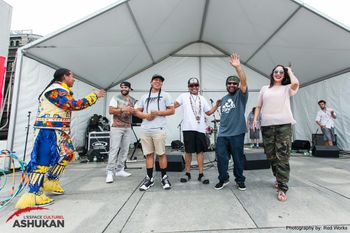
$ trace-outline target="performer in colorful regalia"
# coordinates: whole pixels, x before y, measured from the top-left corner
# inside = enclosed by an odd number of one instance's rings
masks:
[[[54,200],[45,195],[43,191],[62,195],[64,191],[60,184],[59,180],[65,168],[71,161],[75,159],[75,153],[70,134],[71,111],[82,110],[94,104],[98,98],[105,96],[104,90],[97,90],[93,92],[81,99],[75,101],[71,88],[75,82],[73,74],[69,69],[59,68],[54,74],[54,78],[39,96],[39,104],[37,117],[34,124],[34,131],[35,139],[30,161],[27,168],[29,175],[29,192],[22,195],[16,205],[17,209],[36,206],[44,206],[52,204]]]

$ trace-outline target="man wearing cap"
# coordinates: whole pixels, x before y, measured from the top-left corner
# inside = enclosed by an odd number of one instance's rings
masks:
[[[321,100],[317,102],[320,108],[320,109],[317,114],[316,118],[316,122],[320,127],[322,131],[323,135],[323,138],[326,146],[333,146],[333,142],[335,142],[335,125],[334,121],[336,118],[336,114],[333,109],[329,108],[326,107],[326,102],[325,100]]]
[[[236,183],[239,190],[243,191],[246,189],[245,182],[245,178],[243,174],[244,164],[244,156],[243,152],[244,144],[244,137],[246,132],[247,132],[244,113],[248,97],[248,92],[246,76],[240,64],[239,55],[234,53],[230,58],[230,63],[235,69],[238,75],[239,76],[229,76],[226,80],[226,87],[228,94],[221,99],[221,108],[220,106],[221,115],[219,131],[216,147],[217,160],[217,164],[219,175],[219,183],[216,184],[215,189],[220,190],[229,183],[228,164],[230,157],[232,156],[234,164],[233,174],[235,178]]]
[[[109,106],[109,114],[111,114],[111,118],[110,145],[110,149],[107,167],[106,170],[107,170],[106,183],[113,183],[113,176],[126,177],[132,175],[124,170],[125,164],[129,150],[129,146],[131,137],[131,131],[132,115],[134,112],[134,106],[136,101],[133,97],[129,96],[130,89],[132,90],[130,82],[125,81],[120,84],[120,94],[112,97]]]
[[[171,185],[166,173],[167,169],[167,159],[165,153],[166,125],[166,116],[173,115],[175,111],[173,102],[171,96],[166,92],[161,89],[164,81],[164,77],[156,73],[151,80],[151,87],[148,94],[144,94],[138,102],[136,109],[136,116],[144,120],[141,125],[142,133],[140,138],[141,138],[142,149],[146,158],[146,164],[147,174],[142,184],[139,189],[141,191],[145,191],[154,185],[153,171],[154,161],[154,152],[159,156],[159,164],[161,172],[161,183],[164,190],[171,189]]]
[[[208,117],[215,112],[221,104],[219,99],[214,106],[210,108],[205,98],[199,94],[199,80],[196,78],[190,78],[188,81],[188,88],[189,92],[181,94],[175,101],[175,108],[182,106],[183,110],[183,114],[182,127],[184,142],[185,152],[185,168],[186,172],[184,177],[180,179],[180,182],[184,183],[190,180],[191,178],[190,170],[192,158],[192,153],[196,153],[197,155],[198,170],[199,174],[197,179],[204,184],[209,184],[209,179],[205,177],[203,173],[204,153],[207,151],[208,147],[206,140],[205,131],[206,126],[205,119],[205,113]]]

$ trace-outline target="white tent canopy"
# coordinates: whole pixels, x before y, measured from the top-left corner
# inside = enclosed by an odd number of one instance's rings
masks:
[[[165,76],[164,89],[176,98],[179,93],[186,91],[186,80],[192,76],[200,77],[202,92],[208,98],[217,99],[225,94],[224,81],[226,76],[234,72],[228,63],[227,56],[233,51],[239,53],[248,75],[248,82],[250,94],[247,112],[256,104],[257,91],[267,83],[270,72],[275,65],[292,63],[293,68],[302,85],[300,97],[309,94],[308,98],[297,97],[293,99],[293,110],[298,119],[298,123],[295,128],[297,139],[309,139],[316,128],[314,120],[317,110],[317,98],[327,99],[328,104],[340,112],[336,125],[338,129],[350,127],[348,108],[337,107],[338,100],[345,97],[333,89],[316,92],[313,87],[315,83],[331,78],[337,82],[343,77],[342,87],[349,87],[350,55],[350,33],[349,29],[334,22],[321,14],[297,1],[289,0],[216,0],[148,0],[129,0],[116,3],[91,16],[26,46],[21,51],[16,77],[16,96],[13,100],[13,110],[19,113],[11,115],[11,127],[9,141],[10,148],[20,151],[23,146],[22,137],[25,117],[20,115],[30,109],[35,113],[36,97],[52,77],[53,69],[64,67],[71,69],[81,82],[75,88],[80,96],[93,87],[108,89],[108,98],[91,111],[104,114],[111,96],[117,90],[116,85],[122,81],[129,79],[136,91],[133,95],[137,97],[149,89],[149,79],[155,72]],[[169,119],[170,124],[168,141],[178,139],[177,125],[181,116],[177,114]],[[73,134],[78,142],[83,142],[81,132],[86,125],[88,113],[77,113],[85,123],[76,125]],[[339,142],[343,149],[350,149],[350,138],[338,130]],[[302,108],[298,106],[307,106],[313,108],[309,118],[302,118],[310,108]],[[323,87],[316,84],[317,89]]]

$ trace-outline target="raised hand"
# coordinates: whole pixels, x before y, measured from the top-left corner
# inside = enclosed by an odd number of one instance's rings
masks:
[[[292,73],[292,71],[291,67],[285,67],[287,70],[288,74]]]
[[[240,65],[240,58],[238,54],[237,53],[233,53],[230,57],[230,64],[235,68],[239,67]]]

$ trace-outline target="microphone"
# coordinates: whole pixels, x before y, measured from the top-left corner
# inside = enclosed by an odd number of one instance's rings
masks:
[[[213,99],[210,98],[211,105],[212,104],[214,103]]]

